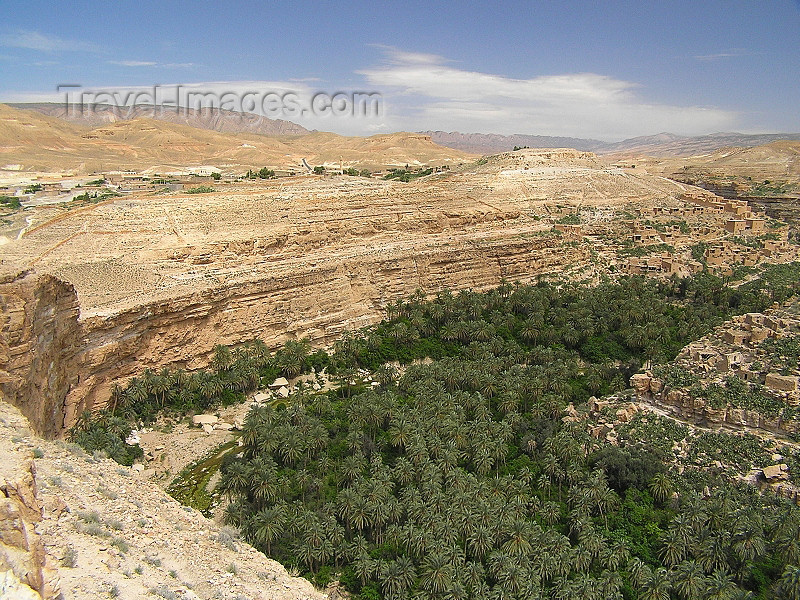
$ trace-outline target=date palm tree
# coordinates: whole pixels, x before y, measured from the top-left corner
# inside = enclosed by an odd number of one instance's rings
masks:
[[[639,598],[642,600],[670,600],[670,592],[672,588],[667,570],[663,568],[659,568],[650,575],[639,589]]]
[[[453,581],[454,575],[453,564],[444,552],[433,551],[427,555],[423,562],[419,584],[420,588],[434,595],[442,594],[449,588]]]
[[[278,539],[284,532],[286,521],[285,510],[280,506],[269,508],[265,508],[256,513],[248,524],[248,528],[252,531],[252,536],[256,543],[265,547],[267,556],[271,556],[271,549],[272,543]]]
[[[688,549],[687,544],[685,540],[676,529],[672,528],[664,533],[661,541],[662,545],[659,551],[659,556],[664,564],[668,567],[673,567],[682,561],[686,556]]]
[[[654,475],[649,485],[649,489],[654,499],[663,503],[670,497],[673,491],[673,486],[667,475],[664,473],[659,473]]]
[[[373,559],[365,552],[364,552],[355,557],[353,564],[353,569],[357,576],[360,578],[362,585],[366,585],[367,581],[371,579],[376,572],[378,567],[377,561]]]
[[[778,583],[778,588],[784,599],[791,600],[800,600],[800,567],[793,565],[787,565],[784,570]]]
[[[706,576],[701,566],[694,561],[683,561],[672,574],[673,585],[679,596],[685,600],[700,600],[705,592],[707,581]]]
[[[470,555],[478,559],[484,558],[494,547],[494,534],[491,528],[486,525],[479,525],[473,528],[466,540],[466,546]]]
[[[738,589],[733,580],[727,572],[718,570],[711,574],[707,579],[704,600],[733,600]]]

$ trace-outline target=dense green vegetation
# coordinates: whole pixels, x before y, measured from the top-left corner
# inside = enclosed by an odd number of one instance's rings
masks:
[[[559,218],[556,222],[560,224],[578,225],[582,223],[582,221],[579,211],[574,213],[569,213]]]
[[[623,430],[619,449],[591,437],[583,426],[561,421],[566,402],[625,387],[626,376],[645,358],[669,359],[685,343],[731,312],[768,305],[770,295],[791,294],[793,289],[760,281],[745,290],[729,290],[709,276],[663,284],[632,278],[591,288],[567,285],[503,286],[488,293],[443,294],[431,302],[418,297],[389,307],[389,318],[378,326],[338,342],[330,364],[341,373],[362,366],[374,370],[381,387],[348,397],[346,390],[298,397],[288,408],[263,406],[250,412],[243,432],[243,453],[224,462],[221,487],[233,500],[225,514],[253,543],[281,561],[303,568],[320,585],[335,576],[363,598],[538,598],[734,598],[747,589],[759,597],[771,597],[794,583],[800,551],[797,509],[770,496],[761,496],[709,470],[666,471],[674,440],[686,438],[685,428],[665,419],[648,435],[630,435],[638,424]],[[736,455],[741,446],[721,437],[698,441],[698,456]],[[397,380],[385,362],[425,357],[438,359],[429,364],[413,364]],[[776,284],[782,276],[772,272],[766,278]]]
[[[190,194],[197,194],[210,193],[215,191],[213,187],[207,186],[199,186],[197,187],[190,188],[186,190],[185,189],[185,193]]]
[[[345,175],[352,176],[371,177],[371,172],[366,169],[359,170],[355,168],[351,167],[352,168],[344,169],[342,173]]]
[[[651,222],[648,220],[644,221],[646,225],[651,225],[658,231],[663,233],[674,227],[678,227],[681,234],[690,234],[690,228],[686,221],[682,219],[672,220],[666,222],[659,222],[661,221]]]
[[[780,197],[791,193],[796,190],[796,186],[786,182],[773,182],[769,180],[765,180],[762,182],[754,182],[750,184],[750,194],[754,196],[775,196]]]
[[[21,204],[19,198],[12,196],[4,195],[0,195],[0,206],[9,208],[13,209],[17,209],[21,208]]]
[[[105,190],[99,193],[97,192],[87,192],[77,195],[72,198],[72,202],[85,202],[94,203],[109,199],[121,195],[113,190]]]
[[[102,451],[119,462],[127,465],[141,453],[136,447],[130,447],[137,455],[129,457],[119,450],[125,448],[124,442],[131,430],[131,424],[150,424],[160,415],[178,417],[191,413],[200,413],[221,405],[225,406],[243,401],[246,393],[267,385],[280,375],[291,377],[307,371],[313,366],[321,368],[327,364],[327,356],[319,353],[310,354],[307,342],[289,341],[273,355],[260,339],[233,349],[220,345],[215,347],[211,367],[190,373],[184,370],[161,369],[158,373],[146,368],[142,376],[132,378],[124,389],[118,386],[113,387],[108,409],[92,415],[86,412],[71,433],[73,440],[89,452]]]
[[[416,171],[411,171],[407,169],[390,169],[388,173],[383,178],[387,180],[395,180],[403,182],[409,182],[415,179],[429,175],[433,173],[433,168],[429,168],[425,169],[421,169]]]
[[[100,452],[119,463],[128,466],[132,465],[135,460],[143,455],[142,449],[137,445],[129,445],[124,442],[133,429],[130,421],[107,412],[92,416],[87,410],[71,432],[72,441],[76,443],[89,453]]]
[[[255,172],[249,168],[244,178],[250,179],[254,179],[258,178],[263,179],[272,179],[276,177],[275,171],[266,167],[263,167]],[[219,178],[213,178],[216,180],[221,179],[221,174]],[[212,177],[217,174],[213,172]]]
[[[790,375],[793,369],[797,369],[800,364],[800,335],[796,334],[778,338],[768,338],[760,344],[760,349],[765,353],[764,362],[764,368],[771,371],[777,371],[785,375]]]
[[[765,450],[756,440],[731,441],[729,436],[695,437],[685,451],[685,461],[699,468],[673,469],[676,444],[687,438],[686,428],[667,419],[636,419],[619,430],[619,447],[590,436],[585,424],[562,421],[567,403],[581,404],[590,396],[621,392],[646,359],[667,364],[687,342],[701,336],[732,314],[759,311],[798,292],[800,264],[766,267],[759,278],[733,289],[709,274],[660,282],[632,276],[590,287],[571,283],[504,284],[488,292],[443,293],[428,301],[420,294],[390,305],[383,323],[342,337],[329,354],[292,341],[272,355],[259,340],[234,349],[217,346],[210,369],[190,374],[183,371],[148,372],[114,393],[108,412],[75,430],[75,440],[103,450],[102,434],[116,435],[110,455],[127,434],[121,423],[150,420],[164,411],[182,414],[237,400],[281,374],[290,378],[315,367],[339,378],[341,387],[324,393],[301,392],[285,405],[255,407],[249,414],[242,435],[243,447],[223,457],[220,490],[231,499],[225,518],[267,554],[303,570],[320,586],[335,578],[363,599],[514,598],[791,598],[800,592],[800,516],[796,507],[733,481],[725,470],[701,468],[721,460],[739,469],[760,463]],[[366,388],[362,370],[370,371],[378,386]],[[408,365],[401,377],[393,363]]]
[[[667,252],[671,254],[675,251],[674,247],[668,244],[661,243],[660,243],[646,245],[638,244],[632,244],[621,247],[617,251],[617,255],[620,257],[643,257],[651,254]]]
[[[798,418],[800,411],[797,407],[788,405],[781,399],[772,394],[761,385],[748,383],[735,376],[730,376],[725,379],[724,385],[713,383],[704,388],[695,387],[691,391],[693,395],[706,398],[714,409],[724,408],[728,404],[733,407],[756,411],[768,417],[780,417],[786,421]]]

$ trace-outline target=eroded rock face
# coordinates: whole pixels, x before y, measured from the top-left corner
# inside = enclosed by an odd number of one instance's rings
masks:
[[[453,250],[445,248],[416,255],[371,259],[363,257],[327,267],[301,266],[286,275],[218,285],[175,298],[147,303],[108,316],[96,315],[79,320],[79,303],[72,286],[50,275],[41,275],[28,271],[6,277],[0,285],[4,321],[0,346],[0,380],[5,398],[20,408],[39,434],[56,437],[72,426],[82,411],[100,409],[107,403],[113,383],[140,373],[145,368],[168,366],[193,369],[205,366],[215,344],[238,344],[258,337],[274,347],[288,339],[305,336],[320,344],[337,338],[343,330],[358,328],[378,320],[386,303],[411,294],[419,288],[429,293],[443,289],[488,288],[503,279],[529,281],[541,272],[552,272],[569,260],[582,260],[585,249],[551,248],[548,239],[506,240],[478,248]]]
[[[19,600],[26,598],[53,599],[60,597],[60,586],[57,571],[47,554],[40,535],[36,530],[36,525],[43,519],[37,486],[35,465],[28,451],[19,451],[11,439],[2,439],[0,443],[0,527],[0,598]],[[18,419],[19,431],[27,429],[22,419],[10,412],[12,419]]]
[[[82,347],[81,328],[78,322],[79,310],[78,299],[73,286],[51,275],[42,275],[27,271],[0,274],[0,390],[7,401],[19,407],[37,432],[54,434],[64,427],[63,405],[69,391],[79,383],[78,357]]]

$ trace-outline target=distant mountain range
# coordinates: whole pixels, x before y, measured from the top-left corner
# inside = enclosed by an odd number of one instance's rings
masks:
[[[9,103],[8,105],[19,109],[34,110],[43,114],[73,123],[90,127],[97,127],[116,122],[145,118],[225,133],[252,133],[264,135],[304,135],[312,132],[294,122],[278,119],[272,119],[251,113],[246,113],[214,108],[206,108],[198,110],[181,108],[179,111],[174,108],[155,109],[151,106],[139,105],[131,107],[119,108],[101,104],[92,106],[92,110],[79,111],[59,103]]]
[[[763,134],[719,133],[693,137],[664,133],[648,136],[637,137],[618,142],[605,142],[593,139],[516,134],[509,135],[431,131],[421,132],[430,136],[432,141],[440,145],[472,153],[490,154],[511,150],[516,146],[525,146],[535,148],[571,148],[603,154],[644,154],[657,157],[688,156],[712,152],[725,147],[753,147],[781,140],[800,140],[800,133]]]

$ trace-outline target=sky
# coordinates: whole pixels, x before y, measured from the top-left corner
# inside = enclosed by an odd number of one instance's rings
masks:
[[[66,3],[2,0],[0,13],[0,102],[40,101],[77,102],[77,98],[148,102],[145,92],[157,84],[157,101],[183,97],[169,90],[204,92],[205,101],[295,121],[307,127],[351,135],[424,130],[569,136],[613,141],[665,131],[689,136],[722,131],[759,132],[800,132],[800,0],[724,0],[636,2],[615,1],[503,2],[272,2],[77,1]],[[353,92],[371,93],[370,114],[351,114]],[[335,112],[326,106],[326,97],[337,101]],[[56,86],[71,84],[71,96]]]

